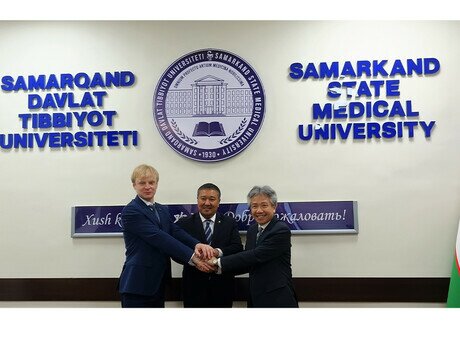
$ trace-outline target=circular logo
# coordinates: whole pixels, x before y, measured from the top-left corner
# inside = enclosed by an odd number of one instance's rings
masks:
[[[215,49],[206,49],[192,52],[181,57],[171,64],[161,77],[156,87],[153,99],[153,111],[155,123],[162,137],[177,153],[194,160],[205,162],[221,161],[233,157],[245,149],[254,140],[260,129],[264,119],[265,103],[265,97],[263,87],[255,70],[241,57],[226,51]]]

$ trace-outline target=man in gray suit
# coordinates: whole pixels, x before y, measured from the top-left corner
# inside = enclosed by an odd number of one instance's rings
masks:
[[[231,272],[240,274],[249,272],[249,292],[248,307],[299,307],[292,281],[291,258],[291,233],[286,223],[279,221],[275,216],[277,201],[276,193],[270,186],[254,186],[248,194],[248,202],[252,215],[256,222],[248,230],[245,251],[224,257],[211,259],[210,263],[218,265],[220,273]]]

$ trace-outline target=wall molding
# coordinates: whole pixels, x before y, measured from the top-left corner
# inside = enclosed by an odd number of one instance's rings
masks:
[[[297,278],[293,279],[299,302],[426,302],[434,302],[441,303],[446,302],[450,278],[374,278],[346,277],[348,278]],[[0,282],[0,301],[116,301],[120,299],[117,290],[118,278],[2,278]],[[166,300],[171,301],[181,301],[181,278],[173,278],[167,289]],[[248,286],[248,278],[236,278],[235,295],[237,301],[246,301]]]

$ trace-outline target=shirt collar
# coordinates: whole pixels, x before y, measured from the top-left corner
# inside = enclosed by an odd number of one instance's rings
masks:
[[[262,231],[266,229],[266,228],[270,222],[268,222],[264,224],[258,224],[258,228],[262,228]]]
[[[140,197],[139,196],[140,200],[141,200],[148,206],[156,205],[155,204],[155,202],[151,202],[144,199]]]
[[[215,223],[216,218],[216,214],[215,214],[210,218],[208,219],[212,221],[212,223]],[[202,223],[207,220],[207,219],[202,216],[200,212],[199,215],[201,219]]]

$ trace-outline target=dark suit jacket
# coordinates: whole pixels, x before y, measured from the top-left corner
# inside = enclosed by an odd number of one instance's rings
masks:
[[[233,302],[234,290],[234,274],[230,273],[219,275],[212,273],[204,273],[188,265],[184,265],[183,272],[183,293],[184,307],[231,307]],[[236,221],[231,217],[217,213],[215,221],[211,245],[212,247],[221,249],[224,256],[240,252],[243,248]],[[203,225],[198,212],[188,217],[181,218],[177,224],[200,242],[206,243]]]
[[[291,233],[287,225],[283,222],[274,217],[261,234],[257,243],[256,240],[258,224],[254,224],[248,229],[245,250],[243,252],[221,258],[222,273],[230,271],[240,273],[244,273],[249,272],[249,278],[250,296],[248,302],[248,307],[298,307],[298,304],[292,281],[291,260]]]
[[[126,258],[119,281],[119,292],[150,296],[156,294],[165,275],[171,275],[170,258],[182,264],[187,264],[192,256],[195,245],[199,242],[173,223],[167,207],[160,204],[155,203],[160,219],[159,224],[152,210],[137,196],[123,209],[121,218],[126,251]]]

